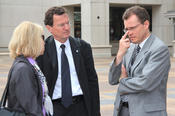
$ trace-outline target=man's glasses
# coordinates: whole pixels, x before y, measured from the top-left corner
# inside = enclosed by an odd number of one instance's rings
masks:
[[[56,25],[59,27],[63,27],[67,25],[70,25],[70,22],[65,22],[67,23],[63,23]]]
[[[123,30],[126,34],[127,31],[136,29],[141,23],[140,23],[135,26],[123,29],[125,30]]]

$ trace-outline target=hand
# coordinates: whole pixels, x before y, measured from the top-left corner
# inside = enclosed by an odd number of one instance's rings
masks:
[[[120,79],[125,78],[129,77],[128,76],[125,66],[122,64],[121,73]]]
[[[127,31],[122,37],[120,40],[119,44],[119,48],[116,58],[117,59],[116,62],[117,65],[121,62],[123,57],[126,53],[128,49],[130,46],[130,42],[129,38],[126,38],[128,33]]]

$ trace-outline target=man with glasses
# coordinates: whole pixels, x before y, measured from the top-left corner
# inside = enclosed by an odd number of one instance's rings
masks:
[[[70,36],[70,27],[68,14],[67,14],[65,9],[61,7],[52,7],[45,13],[45,17],[44,22],[48,30],[52,35],[48,37],[45,41],[45,50],[44,55],[40,56],[37,61],[41,69],[46,77],[49,91],[49,95],[51,96],[53,103],[54,112],[54,116],[100,116],[99,88],[98,84],[98,80],[94,65],[91,46],[86,41],[77,39]]]
[[[150,33],[149,29],[150,23],[150,18],[148,13],[145,8],[138,6],[134,6],[129,8],[124,12],[123,17],[124,24],[125,30],[124,28],[125,33],[121,39],[119,43],[119,49],[115,58],[110,68],[109,77],[109,84],[114,85],[119,84],[115,102],[114,111],[114,116],[167,116],[166,105],[166,94],[168,73],[170,68],[170,57],[169,53],[168,48],[158,37]]]

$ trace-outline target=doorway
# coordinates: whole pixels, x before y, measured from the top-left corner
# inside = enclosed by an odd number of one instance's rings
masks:
[[[76,38],[80,38],[81,40],[81,8],[79,7],[74,7],[74,37]]]

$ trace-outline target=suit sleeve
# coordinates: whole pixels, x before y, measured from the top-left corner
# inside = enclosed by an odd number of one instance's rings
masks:
[[[122,62],[118,65],[116,67],[115,60],[117,59],[114,59],[111,64],[109,72],[108,79],[109,84],[114,85],[118,84],[119,83],[119,79],[121,74],[121,68]]]
[[[170,67],[170,58],[168,48],[164,46],[162,46],[157,49],[153,51],[149,51],[151,52],[146,56],[144,56],[148,59],[147,64],[144,65],[142,70],[140,74],[135,77],[132,77],[124,78],[120,80],[119,89],[118,89],[121,95],[124,94],[136,93],[143,92],[147,92],[151,91],[157,87],[158,86],[159,86],[162,80],[166,81],[168,76],[168,74]]]
[[[37,84],[37,80],[35,80],[35,78],[33,70],[24,63],[19,63],[19,64],[15,66],[14,70],[12,71],[12,75],[11,79],[13,79],[15,80],[11,82],[12,86],[10,86],[15,88],[11,88],[15,91],[13,91],[16,97],[17,101],[25,112],[30,114],[32,116],[42,116],[42,109],[40,101],[38,101],[38,96],[39,90],[36,88],[38,88]]]
[[[85,65],[86,70],[88,78],[88,83],[90,94],[91,99],[91,103],[92,107],[91,105],[92,116],[100,116],[100,106],[99,95],[99,91],[98,78],[95,70],[94,63],[93,59],[91,46],[88,44],[87,43],[84,47],[83,52],[86,53],[86,57],[84,57]]]

